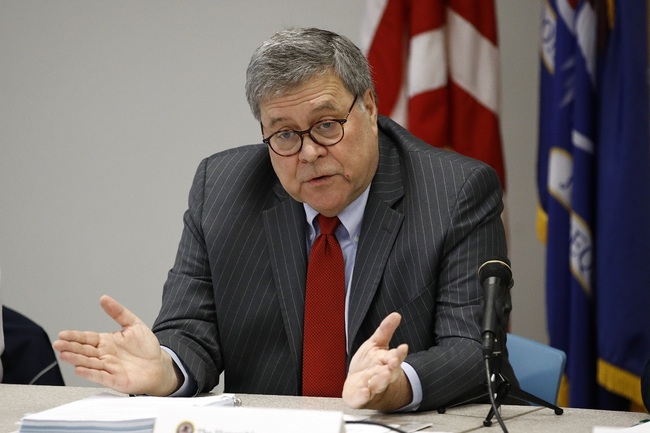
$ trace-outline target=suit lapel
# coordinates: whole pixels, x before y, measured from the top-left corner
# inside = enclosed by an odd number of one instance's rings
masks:
[[[361,325],[366,315],[381,281],[388,258],[403,221],[403,214],[392,207],[404,196],[401,177],[399,156],[395,147],[387,143],[388,138],[380,132],[380,152],[379,165],[372,184],[364,215],[360,240],[355,263],[349,303],[348,318],[349,325],[348,334],[348,350],[350,350]]]
[[[290,198],[278,182],[275,188],[276,195],[281,199],[277,205],[265,211],[263,215],[274,281],[288,339],[292,354],[297,363],[302,359],[302,339],[304,300],[304,292],[307,262],[305,236],[305,217],[303,205]]]

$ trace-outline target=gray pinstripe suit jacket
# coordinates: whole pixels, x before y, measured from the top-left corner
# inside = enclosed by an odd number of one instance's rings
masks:
[[[500,215],[502,209],[501,186],[494,171],[483,163],[424,144],[391,120],[379,117],[380,159],[365,211],[350,295],[348,353],[353,355],[388,313],[398,311],[404,317],[392,343],[409,343],[408,362],[415,368],[421,380],[424,394],[421,411],[437,407],[484,380],[480,346],[481,289],[475,272],[482,262],[493,256],[506,257],[505,237]],[[225,390],[233,392],[300,395],[301,386],[303,308],[307,261],[305,233],[306,221],[303,207],[284,191],[272,169],[267,148],[260,144],[225,150],[206,159],[200,164],[192,187],[177,257],[164,288],[163,305],[153,330],[162,344],[174,350],[195,378],[201,391],[208,391],[216,385],[220,372],[225,369]],[[506,361],[505,372],[511,371]]]

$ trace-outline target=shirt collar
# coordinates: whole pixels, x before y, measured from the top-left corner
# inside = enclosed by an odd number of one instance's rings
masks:
[[[358,242],[360,234],[362,219],[369,195],[370,185],[369,185],[360,196],[347,206],[342,212],[338,214],[338,217],[349,236],[354,242]],[[319,212],[314,209],[306,203],[303,203],[310,232],[315,235],[317,232],[314,223],[314,221]]]

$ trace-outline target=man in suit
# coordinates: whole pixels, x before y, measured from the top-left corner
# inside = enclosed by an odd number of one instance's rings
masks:
[[[122,332],[110,334],[64,330],[55,345],[62,359],[75,365],[78,375],[124,392],[157,395],[190,395],[211,390],[224,370],[226,392],[300,395],[303,391],[303,326],[309,250],[320,230],[316,215],[340,218],[335,234],[345,259],[345,345],[347,374],[341,395],[351,407],[384,410],[428,410],[441,407],[484,381],[480,329],[483,295],[475,270],[488,258],[507,256],[501,215],[501,186],[494,171],[483,163],[424,144],[391,120],[379,116],[371,75],[364,55],[345,37],[319,29],[292,29],[279,32],[255,50],[247,71],[246,94],[255,118],[260,122],[264,144],[233,148],[209,157],[200,164],[189,197],[178,254],[165,286],[161,311],[151,331],[130,311],[106,295],[100,301],[105,311],[122,326]],[[513,379],[507,355],[503,356],[503,371]]]

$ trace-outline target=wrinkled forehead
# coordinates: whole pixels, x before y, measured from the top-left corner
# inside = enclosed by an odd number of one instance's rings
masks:
[[[294,86],[272,96],[267,97],[260,105],[261,117],[269,121],[280,113],[283,113],[294,108],[299,107],[301,112],[307,111],[314,113],[335,112],[347,107],[349,103],[348,99],[352,99],[352,93],[348,91],[340,79],[336,75],[328,75],[315,77],[308,81],[298,86]]]
[[[334,80],[339,82],[342,87],[346,86],[333,69],[328,67],[311,73],[299,75],[297,74],[291,77],[285,77],[281,80],[268,80],[265,86],[263,87],[259,96],[259,104],[262,105],[274,99],[298,92],[303,88],[317,85],[325,80]]]

